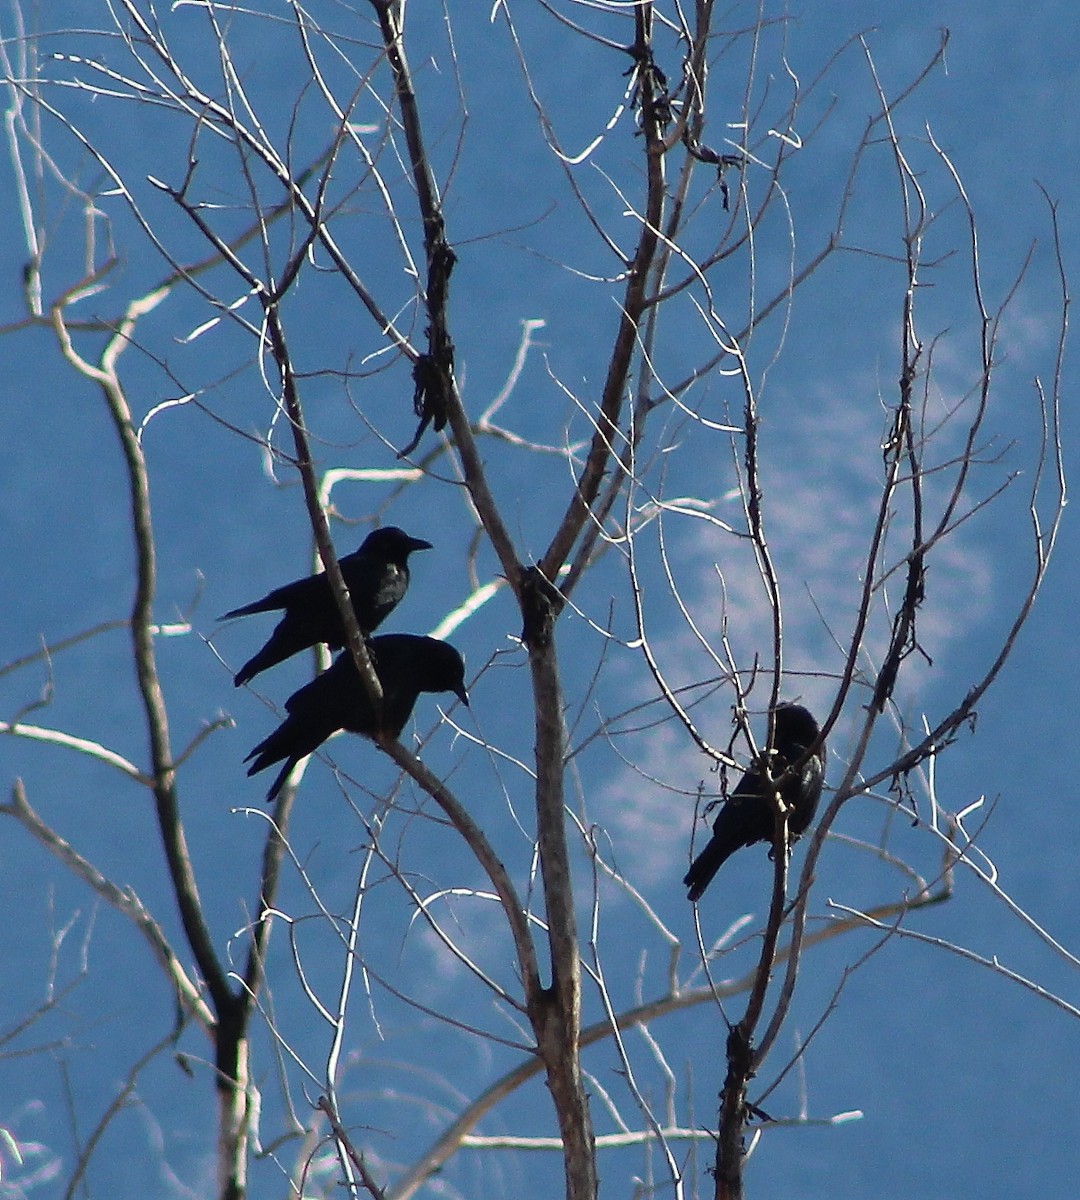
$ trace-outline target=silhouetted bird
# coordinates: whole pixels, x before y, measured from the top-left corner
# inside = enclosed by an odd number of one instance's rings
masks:
[[[464,663],[458,651],[447,643],[432,638],[406,634],[389,634],[371,638],[368,647],[383,690],[381,726],[377,728],[375,716],[365,688],[349,652],[339,655],[330,668],[294,693],[286,702],[287,718],[277,729],[251,751],[244,761],[254,760],[247,773],[250,777],[282,759],[286,762],[267,793],[267,802],[275,798],[295,765],[341,729],[373,737],[379,732],[397,738],[408,719],[420,692],[453,691],[466,706],[469,702],[464,683]]]
[[[233,680],[237,687],[302,650],[323,642],[336,649],[346,645],[344,625],[327,577],[324,573],[301,578],[274,590],[261,599],[224,614],[221,620],[277,609],[286,610],[265,646],[242,667]],[[409,584],[408,557],[413,551],[432,548],[429,542],[411,537],[398,527],[388,526],[371,532],[356,552],[338,559],[361,633],[372,633],[403,597]]]
[[[724,862],[738,849],[759,842],[774,842],[774,804],[764,793],[763,783],[758,771],[747,771],[721,809],[714,823],[712,837],[692,864],[683,881],[688,888],[688,900],[697,901]],[[823,786],[825,749],[822,744],[780,788],[782,797],[791,810],[788,820],[789,832],[795,839],[806,830],[813,819]],[[819,736],[819,727],[813,716],[802,706],[784,703],[776,708],[775,733],[775,751],[770,771],[775,779],[801,758]]]

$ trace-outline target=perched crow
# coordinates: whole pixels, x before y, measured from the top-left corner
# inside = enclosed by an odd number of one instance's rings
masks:
[[[383,690],[382,719],[379,729],[368,696],[350,653],[342,653],[326,671],[298,690],[286,701],[287,719],[268,737],[254,748],[244,761],[255,760],[246,772],[250,776],[283,759],[285,764],[265,796],[268,802],[275,798],[295,764],[314,751],[335,732],[342,729],[371,737],[380,732],[397,738],[408,719],[420,692],[454,692],[465,705],[469,703],[464,684],[464,662],[457,650],[444,641],[408,634],[389,634],[371,638],[368,647]]]
[[[322,642],[338,649],[346,644],[344,625],[326,574],[315,574],[277,588],[259,600],[226,613],[221,619],[280,609],[286,610],[265,646],[241,668],[233,680],[237,687],[302,650]],[[388,526],[371,532],[356,552],[338,559],[361,633],[372,633],[403,597],[409,584],[408,557],[413,551],[432,548],[429,542],[411,537],[398,527]]]
[[[756,770],[744,774],[737,787],[729,796],[715,820],[711,839],[692,864],[683,881],[688,888],[688,900],[697,901],[722,865],[737,849],[759,842],[774,842],[774,804],[764,793],[762,779]],[[780,788],[782,797],[791,810],[788,820],[789,832],[795,839],[806,830],[813,819],[823,786],[825,748],[822,744]],[[813,716],[802,706],[784,703],[776,708],[775,733],[775,751],[770,771],[775,779],[801,758],[819,736],[819,727]]]

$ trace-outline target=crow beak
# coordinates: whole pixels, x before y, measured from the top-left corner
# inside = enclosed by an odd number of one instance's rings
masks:
[[[466,707],[470,707],[469,699],[466,691],[464,685],[463,684],[453,690],[457,696]]]
[[[423,539],[409,538],[409,552],[433,548],[433,544]]]

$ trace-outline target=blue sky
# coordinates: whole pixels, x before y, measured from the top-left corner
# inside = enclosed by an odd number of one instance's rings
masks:
[[[999,302],[1037,236],[1030,278],[1010,310],[991,431],[1010,455],[979,470],[972,496],[986,495],[1013,469],[1023,473],[996,507],[969,523],[933,565],[921,631],[934,662],[906,674],[897,698],[909,720],[941,713],[988,664],[1032,563],[1026,505],[1038,432],[1031,379],[1052,363],[1056,284],[1039,181],[1061,205],[1065,265],[1076,278],[1077,13],[1067,4],[906,4],[857,3],[789,14],[787,65],[805,84],[844,39],[864,28],[885,88],[907,81],[950,27],[946,64],[900,112],[904,136],[940,216],[927,247],[956,245],[964,224],[924,138],[926,126],[960,171],[978,216],[986,295]],[[1058,1007],[947,950],[894,937],[856,968],[877,938],[863,934],[824,945],[806,958],[795,1012],[773,1070],[839,996],[804,1065],[764,1107],[818,1118],[859,1108],[864,1119],[840,1127],[768,1130],[749,1170],[750,1194],[793,1197],[1073,1195],[1079,1024]],[[185,385],[205,387],[204,404],[163,410],[145,428],[160,553],[159,621],[193,610],[191,633],[158,644],[177,747],[221,711],[235,719],[186,764],[184,811],[215,934],[224,942],[243,928],[264,824],[233,810],[259,802],[239,763],[276,718],[256,695],[231,689],[230,674],[269,629],[244,622],[219,631],[214,617],[304,570],[311,549],[298,488],[268,482],[258,446],[223,425],[260,435],[275,411],[243,338],[225,325],[185,343],[208,311],[180,293],[140,325],[141,350],[125,360],[125,381],[141,414]],[[615,319],[613,265],[547,160],[503,34],[478,11],[453,15],[470,113],[462,134],[452,73],[416,48],[412,62],[435,97],[427,130],[443,170],[461,155],[447,192],[459,374],[471,414],[484,409],[510,372],[524,321],[544,321],[500,422],[525,436],[552,441],[598,385]],[[785,590],[789,689],[822,709],[838,656],[829,634],[849,625],[898,368],[898,274],[868,252],[898,253],[896,185],[881,155],[868,164],[847,229],[849,243],[751,343],[761,410],[770,538]],[[602,962],[620,1006],[665,987],[669,930],[681,940],[680,977],[689,981],[696,960],[692,920],[681,890],[698,786],[717,782],[673,722],[605,741],[604,721],[655,694],[638,655],[597,635],[610,618],[626,641],[634,629],[624,565],[609,554],[560,627],[575,745],[573,802],[656,915],[605,883]],[[172,1015],[140,945],[8,820],[0,844],[0,955],[6,963],[0,1029],[9,1029],[42,999],[52,929],[69,923],[60,976],[87,975],[20,1047],[49,1041],[49,1053],[0,1059],[0,1120],[26,1145],[25,1193],[60,1194],[31,1170],[74,1160],[65,1089],[84,1138],[135,1057],[165,1033]],[[98,394],[63,368],[47,330],[24,330],[3,339],[5,472],[0,537],[9,583],[0,662],[128,612],[131,556],[120,462]],[[1075,534],[1068,518],[1043,595],[976,727],[940,760],[933,786],[944,810],[987,804],[967,819],[1005,894],[1073,951],[1077,905],[1072,713],[1076,710]],[[522,885],[530,873],[528,760],[527,669],[512,647],[519,621],[504,590],[454,634],[474,674],[490,660],[457,736],[443,728],[424,755],[460,789]],[[354,1000],[355,1090],[381,1098],[372,1145],[389,1171],[426,1143],[450,1112],[519,1060],[513,1050],[435,1025],[375,984]],[[367,415],[399,446],[412,430],[401,373],[340,381],[377,342],[339,293],[307,279],[289,311],[322,465],[391,469],[394,456],[361,419]],[[55,748],[4,738],[2,788],[21,775],[36,808],[116,882],[132,886],[174,930],[146,795],[102,766]],[[873,95],[862,53],[852,46],[805,109],[804,135],[835,95],[834,115],[791,164],[784,220],[772,217],[755,252],[761,295],[822,245]],[[166,1054],[142,1079],[145,1103],[116,1124],[90,1175],[100,1193],[182,1195],[206,1185],[209,1081],[201,1068],[189,1081]],[[580,185],[622,239],[633,226],[602,168],[624,167],[635,149],[626,118],[604,132],[625,84],[600,54],[567,44],[535,7],[512,8],[568,151],[605,137]],[[396,778],[372,747],[341,738],[328,749],[351,783],[312,761],[292,832],[298,857],[332,911],[350,906],[369,814]],[[23,718],[102,742],[142,766],[146,754],[123,633],[109,633],[55,658],[48,706]],[[884,796],[850,805],[821,859],[814,920],[896,896],[897,874],[857,840],[885,844],[930,879],[940,870],[940,839],[897,819]],[[759,585],[744,549],[706,520],[668,515],[663,530],[685,606],[715,639],[720,574],[733,645],[744,663],[768,638]],[[1076,967],[971,873],[959,870],[955,899],[910,921],[915,932],[986,955],[1076,1003]],[[506,1013],[469,992],[469,974],[386,887],[374,890],[372,966],[434,1006],[454,1002],[497,1038],[522,1039]],[[470,591],[463,560],[470,518],[458,489],[426,482],[397,501],[386,517],[433,541],[393,629],[429,631]],[[186,142],[169,143],[155,112],[72,101],[88,131],[118,152],[177,253],[193,254],[199,241],[141,176],[177,177]],[[643,483],[670,496],[721,497],[713,517],[737,518],[731,450],[668,408]],[[523,556],[540,554],[566,498],[566,464],[486,444],[491,480]],[[938,412],[959,401],[978,370],[961,256],[934,272],[920,312],[924,337],[936,336]],[[426,890],[481,882],[449,833],[406,788],[385,837]],[[723,1026],[705,1007],[656,1023],[651,1031],[694,1103],[681,1119],[711,1122]],[[654,532],[642,541],[648,622],[663,669],[680,684],[713,672],[660,575]],[[765,907],[765,851],[757,847],[730,862],[700,910],[706,939]],[[454,1165],[440,1185],[450,1194],[495,1194],[557,1179],[556,1161],[474,1155]],[[325,1034],[299,995],[284,937],[271,964],[281,1022],[301,1054],[320,1062]],[[453,908],[461,944],[508,984],[513,981],[491,905],[459,897]],[[392,297],[411,293],[375,212],[359,210],[350,247]],[[260,99],[294,61],[265,25],[256,25],[238,66]],[[163,271],[114,202],[104,201],[123,243],[117,295],[134,294]],[[537,1085],[495,1113],[483,1132],[550,1132],[546,1093]],[[692,311],[677,310],[659,367],[672,378],[707,341]],[[25,246],[12,219],[0,241],[7,296],[0,322],[18,321]],[[0,677],[0,719],[10,719],[47,687],[41,666]],[[388,482],[340,483],[334,497],[345,517],[362,522],[391,496]],[[333,938],[307,921],[297,950],[322,987],[336,982]],[[222,205],[246,200],[223,155],[199,145]],[[853,704],[832,735],[831,779],[839,775],[859,713]],[[711,377],[688,400],[715,415],[738,395]],[[663,1092],[659,1052],[637,1040],[630,1049],[647,1085]],[[734,327],[746,300],[745,270],[719,276]],[[196,12],[167,18],[179,51],[200,46]],[[595,1056],[596,1084],[629,1112],[612,1059]],[[297,661],[261,690],[279,706],[307,669]],[[714,113],[739,106],[722,61],[713,71]],[[1071,371],[1063,395],[1066,468],[1076,462]],[[600,1163],[612,1191],[643,1165],[627,1155]],[[726,697],[703,706],[718,744],[728,737]],[[49,21],[92,24],[86,3],[51,8]],[[704,242],[721,218],[714,193],[692,232]],[[753,946],[719,959],[717,978],[738,977]],[[312,898],[293,876],[283,904],[307,914]],[[352,549],[365,527],[337,526],[338,550]],[[495,559],[481,544],[478,579],[494,578]],[[588,679],[606,653],[608,676],[594,695]],[[49,231],[55,241],[75,227],[70,208]],[[707,1147],[689,1175],[707,1191]],[[405,1064],[420,1044],[430,1080]],[[417,728],[430,729],[437,710],[424,700]],[[14,206],[13,174],[5,168],[0,193]],[[325,137],[315,107],[302,130]],[[279,1120],[269,1064],[262,1085]]]

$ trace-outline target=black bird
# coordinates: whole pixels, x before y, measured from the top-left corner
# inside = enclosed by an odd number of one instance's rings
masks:
[[[303,577],[274,590],[259,600],[226,613],[220,620],[284,608],[284,614],[265,646],[242,667],[233,681],[239,687],[261,672],[320,642],[338,649],[346,644],[344,624],[325,573]],[[388,526],[371,532],[356,552],[338,559],[362,634],[374,631],[406,593],[410,576],[407,561],[411,552],[432,547],[429,542],[411,537],[398,527]]]
[[[692,864],[684,879],[690,901],[698,900],[724,862],[738,849],[759,842],[774,842],[774,805],[764,792],[763,781],[756,770],[746,772],[723,806],[714,823],[712,837]],[[820,734],[819,725],[806,708],[792,704],[780,704],[775,711],[775,750],[770,771],[775,779],[802,758]],[[825,749],[823,743],[780,788],[782,797],[791,810],[787,828],[794,839],[802,834],[812,822],[823,786]]]
[[[294,693],[286,702],[287,718],[277,729],[251,751],[244,761],[255,760],[246,773],[251,776],[281,760],[286,762],[267,793],[267,801],[274,800],[294,766],[340,729],[372,737],[380,732],[396,738],[405,726],[420,692],[454,692],[466,706],[469,702],[464,683],[464,663],[458,651],[447,643],[432,638],[406,634],[389,634],[371,638],[368,647],[383,690],[381,725],[377,726],[370,700],[349,652],[339,655],[330,668]]]

